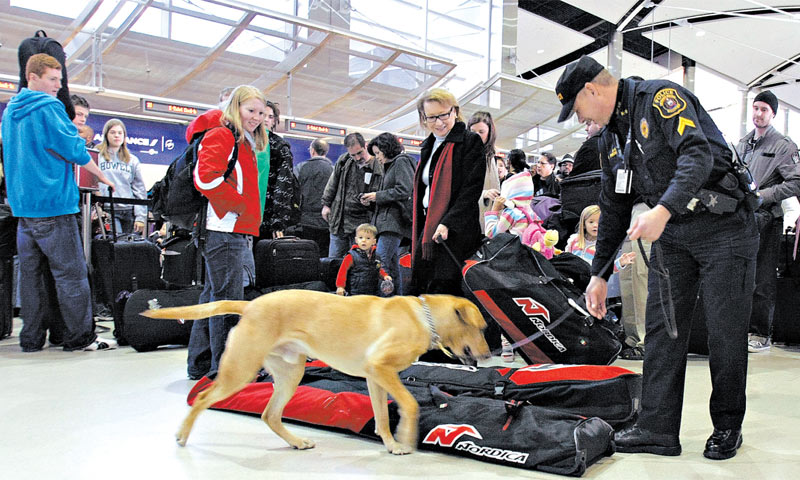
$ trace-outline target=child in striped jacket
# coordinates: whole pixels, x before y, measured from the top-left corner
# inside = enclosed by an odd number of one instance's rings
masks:
[[[502,183],[500,196],[496,197],[490,210],[485,213],[485,235],[491,239],[497,234],[507,231],[522,238],[526,230],[537,228],[544,232],[541,219],[535,214],[530,205],[533,197],[533,183],[530,171],[526,170],[507,179]]]

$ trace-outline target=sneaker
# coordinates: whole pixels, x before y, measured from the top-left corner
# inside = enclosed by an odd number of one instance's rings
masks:
[[[113,312],[108,306],[104,305],[99,305],[96,312],[94,317],[96,321],[109,321],[113,320]]]
[[[644,355],[644,351],[638,346],[634,347],[627,347],[622,350],[620,354],[620,358],[627,360],[634,360],[639,361],[643,360]]]
[[[753,353],[758,353],[762,352],[769,351],[771,346],[771,342],[769,338],[757,335],[750,335],[748,341],[748,352]]]
[[[515,353],[512,348],[510,342],[503,336],[501,336],[501,343],[502,347],[501,356],[502,360],[507,363],[512,363],[515,359]]]
[[[105,339],[98,336],[93,342],[84,348],[84,351],[90,351],[109,350],[117,348],[118,344],[115,340],[109,339]]]

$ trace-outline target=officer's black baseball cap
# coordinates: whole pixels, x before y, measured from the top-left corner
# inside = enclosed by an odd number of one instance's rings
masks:
[[[594,59],[584,54],[579,60],[568,65],[562,74],[557,83],[555,90],[558,97],[562,105],[561,113],[558,118],[558,122],[563,122],[571,116],[576,96],[588,81],[589,83],[596,75],[602,71],[604,67]]]

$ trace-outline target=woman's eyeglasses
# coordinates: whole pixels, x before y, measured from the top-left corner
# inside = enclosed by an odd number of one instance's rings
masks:
[[[425,116],[424,119],[426,123],[434,123],[438,120],[442,120],[443,121],[447,120],[450,116],[454,109],[452,106],[448,112],[436,115],[429,116]]]

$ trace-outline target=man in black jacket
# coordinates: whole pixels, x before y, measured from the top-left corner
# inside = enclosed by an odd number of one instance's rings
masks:
[[[330,235],[329,257],[344,257],[354,243],[355,229],[361,224],[371,222],[372,210],[361,203],[361,197],[364,193],[376,191],[382,182],[383,168],[379,161],[369,156],[363,136],[357,132],[346,135],[344,142],[347,152],[339,157],[323,192],[321,215],[328,223]]]
[[[321,216],[322,202],[322,194],[333,170],[333,166],[331,162],[326,156],[329,150],[329,144],[324,139],[314,139],[311,144],[309,150],[310,159],[296,167],[294,173],[298,180],[301,191],[301,211],[300,226],[302,227],[301,238],[314,240],[318,245],[321,257],[327,256],[329,248],[330,239],[328,227],[328,223]]]
[[[573,167],[570,175],[574,177],[580,174],[601,169],[598,146],[599,138],[599,134],[603,127],[593,121],[587,121],[586,128],[587,138],[575,154]]]

